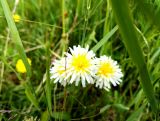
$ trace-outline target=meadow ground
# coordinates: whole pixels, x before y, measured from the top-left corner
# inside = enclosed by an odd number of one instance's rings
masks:
[[[66,120],[89,121],[160,121],[160,63],[160,0],[123,0],[119,1],[115,0],[0,0],[0,88],[0,121],[60,121]],[[62,86],[60,82],[54,83],[55,78],[50,78],[52,75],[50,69],[55,66],[51,64],[64,56],[62,64],[66,72],[67,64],[71,61],[66,57],[65,52],[72,53],[68,48],[79,45],[85,49],[88,44],[90,50],[94,52],[96,57],[108,56],[115,60],[122,71],[123,75],[122,80],[117,86],[113,86],[112,80],[105,80],[110,82],[111,87],[108,91],[101,89],[90,83],[83,87],[84,78],[79,79],[80,83],[75,87],[75,83]],[[88,63],[84,56],[80,56],[81,60],[71,65],[79,64],[78,68],[75,72],[84,64],[87,67]],[[105,69],[102,69],[104,73],[113,73],[111,67],[107,65]],[[72,80],[74,72],[68,79],[67,83]],[[20,58],[21,62],[17,63]],[[24,61],[25,67],[22,66]],[[109,75],[105,75],[107,79]],[[63,77],[68,76],[63,74]],[[97,75],[101,72],[99,71]]]

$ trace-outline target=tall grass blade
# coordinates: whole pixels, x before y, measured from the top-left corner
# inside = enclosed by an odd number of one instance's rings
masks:
[[[95,52],[107,42],[113,35],[118,29],[118,26],[115,26],[112,30],[103,37],[103,38],[91,49]]]
[[[140,76],[141,80],[142,87],[147,98],[154,112],[155,111],[156,113],[157,109],[157,103],[154,94],[153,88],[148,72],[142,51],[139,45],[138,40],[133,23],[131,17],[129,10],[129,9],[128,5],[127,0],[111,0],[112,7],[113,11],[114,14],[116,19],[119,26],[119,29],[121,33],[124,43],[130,55],[133,60],[139,71]]]
[[[29,99],[38,110],[39,108],[39,106],[37,101],[35,97],[34,97],[30,87],[26,82],[25,85],[25,93]]]

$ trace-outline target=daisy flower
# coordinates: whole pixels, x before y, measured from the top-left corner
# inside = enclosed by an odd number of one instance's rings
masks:
[[[96,87],[103,88],[108,91],[111,88],[110,83],[114,85],[112,86],[116,86],[118,83],[119,85],[122,80],[121,79],[123,75],[120,68],[119,67],[117,63],[118,62],[113,60],[109,57],[105,56],[101,56],[100,58],[95,59],[96,67],[97,67],[96,78]]]
[[[21,18],[18,14],[14,14],[13,17],[14,21],[18,23],[19,22]]]
[[[95,74],[94,71],[95,73],[95,67],[93,59],[95,57],[95,53],[94,55],[93,51],[89,51],[89,46],[85,47],[87,48],[82,48],[79,44],[78,46],[73,46],[73,50],[71,47],[70,49],[70,53],[66,53],[68,66],[68,71],[66,79],[69,78],[70,78],[69,83],[71,83],[71,85],[74,81],[76,86],[77,86],[81,80],[81,82],[83,87],[87,86],[86,85],[86,80],[87,82],[87,83],[91,84],[95,83],[94,82],[93,78]]]
[[[66,60],[67,59],[63,58],[60,60],[55,60],[52,64],[53,66],[50,70],[51,77],[49,78],[54,79],[54,83],[55,83],[59,82],[61,85],[66,86],[67,82],[67,78],[66,80],[65,78],[67,74],[67,69],[68,69],[67,65]]]
[[[17,63],[16,64],[16,70],[20,73],[26,73],[27,72],[24,64],[22,60],[23,59],[18,59]],[[31,65],[31,61],[30,58],[27,58],[29,65]]]

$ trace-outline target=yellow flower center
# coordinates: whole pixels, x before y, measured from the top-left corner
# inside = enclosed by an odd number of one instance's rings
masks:
[[[101,66],[99,68],[98,73],[99,75],[103,75],[107,77],[111,76],[114,72],[114,69],[110,63],[105,63],[101,64]]]
[[[59,71],[57,71],[60,75],[64,73],[66,70],[61,68],[59,69],[57,70]]]
[[[90,66],[90,61],[86,56],[86,54],[80,54],[82,55],[74,56],[73,57],[72,65],[75,69],[75,71],[79,72],[79,71],[83,72],[87,70],[86,69]]]

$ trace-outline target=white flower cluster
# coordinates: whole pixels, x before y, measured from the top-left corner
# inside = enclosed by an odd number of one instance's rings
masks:
[[[53,67],[51,67],[50,71],[51,75],[51,79],[53,79],[55,84],[56,83],[58,82],[60,83],[64,86],[67,86],[65,85],[70,84],[75,83],[76,87],[81,81],[82,86],[85,87],[86,85],[86,83],[91,84],[95,84],[96,87],[102,88],[106,90],[108,90],[112,87],[109,85],[113,84],[114,87],[122,81],[121,79],[123,75],[116,61],[112,60],[111,58],[104,55],[99,58],[96,58],[94,52],[90,50],[88,46],[86,48],[82,48],[79,44],[78,46],[73,46],[73,50],[72,48],[68,48],[70,49],[70,53],[66,52],[66,57],[61,58],[60,60],[56,60],[52,63]]]

